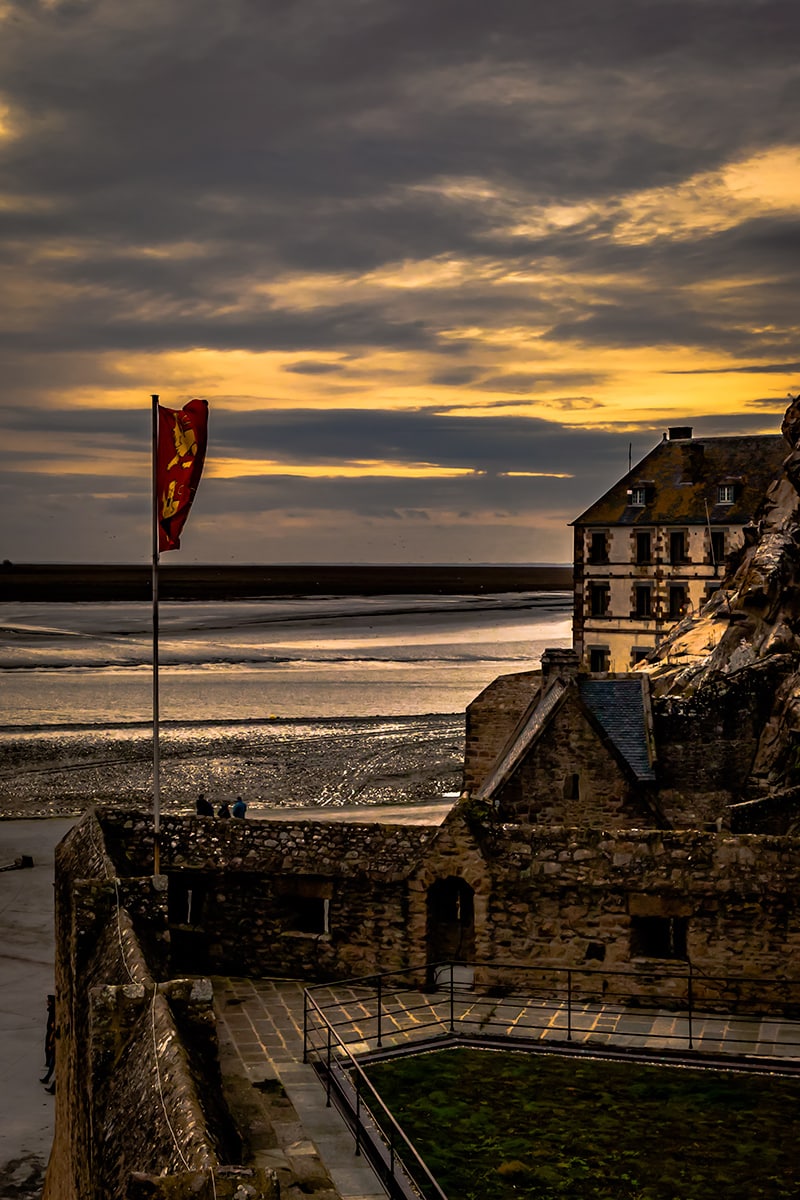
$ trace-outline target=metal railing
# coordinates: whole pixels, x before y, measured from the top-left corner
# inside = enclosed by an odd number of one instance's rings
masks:
[[[384,1103],[352,1051],[306,989],[304,1015],[304,1061],[314,1064],[324,1083],[328,1107],[335,1101],[353,1130],[356,1156],[365,1153],[392,1200],[418,1200],[423,1193],[428,1200],[447,1200],[446,1196],[413,1144]],[[321,1041],[314,1038],[315,1031],[322,1033]]]
[[[354,1132],[356,1154],[366,1153],[391,1196],[403,1200],[421,1195],[447,1200],[435,1179],[363,1071],[365,1059],[416,1051],[426,1044],[452,1042],[613,1054],[664,1061],[688,1058],[699,1064],[726,1061],[739,1069],[800,1071],[800,981],[704,975],[687,963],[682,970],[606,970],[601,967],[522,966],[493,963],[456,964],[444,962],[314,986],[304,991],[304,1060],[313,1064],[326,1088],[327,1104],[337,1103]]]

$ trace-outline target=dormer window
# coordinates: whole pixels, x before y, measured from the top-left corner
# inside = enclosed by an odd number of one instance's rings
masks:
[[[643,485],[636,485],[631,488],[630,495],[630,504],[633,506],[644,506],[646,503],[646,487]]]
[[[717,486],[717,504],[730,505],[734,503],[735,497],[735,485],[732,483],[724,483]]]

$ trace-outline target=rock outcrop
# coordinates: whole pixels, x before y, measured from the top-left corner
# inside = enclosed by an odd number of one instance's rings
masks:
[[[694,701],[712,705],[727,692],[733,678],[746,687],[748,679],[761,695],[771,696],[771,703],[764,704],[763,724],[748,780],[743,780],[743,793],[760,794],[785,790],[800,784],[800,398],[790,404],[781,426],[788,453],[781,472],[770,485],[750,527],[745,530],[745,545],[732,562],[719,588],[698,615],[680,622],[641,669],[650,675],[655,699],[671,698],[675,703]]]

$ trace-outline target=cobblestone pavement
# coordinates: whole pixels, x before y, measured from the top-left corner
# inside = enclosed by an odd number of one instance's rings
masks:
[[[547,1002],[483,996],[456,989],[427,993],[411,990],[386,993],[379,1004],[373,987],[331,985],[314,987],[311,993],[318,1008],[307,1017],[308,1043],[313,1053],[327,1054],[328,1024],[333,1028],[331,1056],[338,1057],[404,1045],[453,1032],[477,1036],[612,1047],[654,1052],[700,1050],[712,1056],[779,1059],[800,1068],[800,1022],[695,1013],[690,1021],[686,1015],[664,1010]],[[307,1179],[316,1171],[319,1182],[325,1166],[341,1200],[376,1200],[386,1194],[364,1159],[355,1155],[355,1139],[336,1110],[326,1106],[326,1094],[312,1066],[303,1062],[304,1024],[304,985],[297,981],[216,979],[215,991],[223,1050],[257,1088],[281,1084],[294,1110],[291,1118],[278,1119],[277,1137],[258,1164],[305,1169]]]

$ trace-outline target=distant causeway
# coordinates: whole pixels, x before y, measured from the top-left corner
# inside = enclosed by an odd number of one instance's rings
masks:
[[[232,600],[249,598],[321,595],[486,594],[514,592],[571,590],[572,584],[572,565],[480,564],[451,565],[407,564],[171,565],[161,560],[159,570],[159,594],[163,600]],[[151,563],[133,564],[21,564],[6,562],[0,566],[0,601],[125,601],[150,600],[151,591]]]

